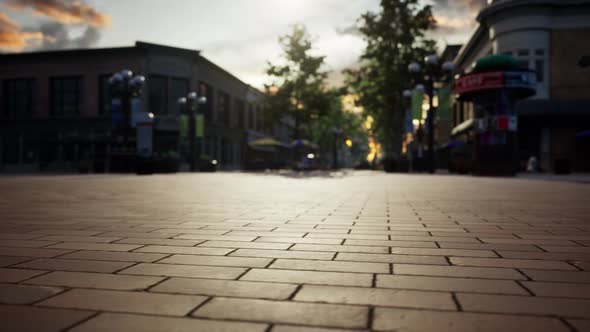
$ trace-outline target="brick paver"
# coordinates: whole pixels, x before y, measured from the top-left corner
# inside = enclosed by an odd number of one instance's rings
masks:
[[[149,331],[339,332],[346,331],[590,331],[590,186],[581,184],[527,180],[415,175],[409,176],[358,171],[344,176],[295,178],[240,173],[156,175],[148,177],[122,175],[3,177],[0,181],[0,331]]]

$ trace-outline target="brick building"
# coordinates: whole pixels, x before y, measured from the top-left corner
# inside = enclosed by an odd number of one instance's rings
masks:
[[[205,135],[202,154],[217,160],[222,169],[241,168],[247,155],[247,142],[252,139],[271,136],[275,131],[284,133],[284,128],[267,123],[262,116],[262,102],[263,94],[205,58],[197,51],[139,42],[134,46],[115,48],[71,50],[0,55],[0,170],[7,172],[16,171],[71,171],[76,169],[82,159],[91,156],[95,164],[104,164],[97,168],[104,170],[109,148],[108,139],[111,128],[110,108],[111,102],[108,80],[112,74],[125,68],[146,77],[146,84],[142,96],[142,110],[155,114],[154,152],[158,154],[178,153],[180,127],[178,98],[186,96],[189,91],[196,91],[209,99],[203,107],[205,118]]]
[[[505,54],[514,56],[523,67],[535,70],[537,74],[536,96],[517,104],[518,123],[518,141],[520,158],[522,162],[531,156],[539,158],[541,168],[546,171],[554,171],[556,163],[565,161],[573,171],[590,171],[587,139],[579,137],[579,133],[590,129],[590,72],[579,67],[578,63],[581,57],[590,54],[590,2],[581,0],[496,0],[481,11],[477,18],[479,25],[469,41],[461,50],[455,60],[458,72],[468,72],[476,61],[483,56],[495,54]],[[453,137],[467,141],[471,139],[471,131],[475,111],[473,104],[465,102],[455,105]]]

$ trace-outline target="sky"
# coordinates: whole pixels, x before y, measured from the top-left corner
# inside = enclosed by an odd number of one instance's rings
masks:
[[[360,15],[368,11],[378,11],[380,0],[0,0],[0,52],[24,52],[56,49],[127,46],[142,41],[200,50],[205,57],[224,68],[245,82],[259,88],[269,81],[264,72],[268,61],[275,62],[280,58],[281,50],[277,38],[288,33],[293,24],[304,24],[314,39],[315,53],[326,56],[326,70],[331,71],[330,84],[338,84],[341,80],[341,70],[356,66],[365,44],[361,37],[354,31]],[[465,43],[475,28],[475,15],[487,0],[421,0],[426,4],[433,5],[434,14],[439,23],[439,28],[433,35],[441,48],[446,44]]]

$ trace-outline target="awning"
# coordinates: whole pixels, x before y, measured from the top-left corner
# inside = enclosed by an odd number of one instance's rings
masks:
[[[309,147],[313,149],[319,149],[319,146],[316,144],[304,139],[296,139],[298,140],[294,140],[291,144],[292,147]]]
[[[473,119],[468,119],[470,120],[465,121],[454,128],[453,128],[452,132],[452,136],[454,136],[459,135],[472,128],[474,123]]]
[[[451,141],[445,144],[440,146],[439,148],[442,149],[448,149],[453,148],[459,146],[461,146],[465,144],[465,142],[461,141]]]
[[[250,148],[256,151],[264,152],[275,153],[277,152],[277,149],[275,147],[267,146],[250,146]]]
[[[568,100],[531,99],[527,99],[516,103],[515,109],[518,116],[555,116],[562,117],[566,115],[571,116],[581,116],[588,117],[590,113],[590,99]]]
[[[250,141],[248,144],[249,146],[254,148],[267,147],[285,147],[285,144],[273,138],[268,137],[266,138],[262,138]]]

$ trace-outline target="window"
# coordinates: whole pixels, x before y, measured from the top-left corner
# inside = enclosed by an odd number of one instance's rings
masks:
[[[523,69],[528,69],[529,67],[529,61],[527,60],[519,60],[518,63],[519,63],[519,67]]]
[[[199,86],[198,96],[204,96],[208,99],[205,105],[199,105],[205,116],[205,119],[208,123],[213,121],[213,114],[214,96],[213,87],[206,83],[200,81]]]
[[[236,127],[242,129],[246,128],[245,123],[245,115],[246,117],[245,111],[246,113],[244,102],[241,100],[235,100],[235,104],[236,124],[235,122]]]
[[[519,51],[518,49],[518,53],[517,51],[518,56],[529,56],[530,52],[528,49],[520,49]]]
[[[229,95],[225,93],[220,91],[218,94],[218,122],[223,124],[228,127],[230,126],[230,100]]]
[[[262,111],[261,107],[258,107],[256,117],[257,123],[256,128],[257,126],[258,131],[264,132],[265,131],[263,117]]]
[[[100,75],[99,78],[99,115],[106,115],[111,113],[112,98],[110,89],[109,78],[113,75]]]
[[[149,104],[150,112],[160,115],[168,113],[168,81],[167,77],[158,75],[150,75],[147,81],[148,95],[148,100]]]
[[[2,152],[2,161],[7,164],[16,164],[20,162],[20,135],[13,133],[4,133],[2,137],[2,143],[3,147]]]
[[[186,97],[188,93],[189,87],[189,83],[188,79],[180,78],[173,78],[171,81],[170,104],[171,102],[170,109],[173,111],[170,113],[175,115],[180,114],[182,106],[178,103],[178,99],[182,97]]]
[[[256,129],[255,118],[255,116],[254,105],[250,104],[249,106],[248,117],[248,128],[254,130]]]
[[[535,55],[538,56],[544,56],[545,54],[545,50],[543,49],[536,49],[535,51]]]
[[[70,116],[79,115],[82,107],[82,77],[59,77],[51,79],[51,114],[55,116]]]
[[[507,55],[512,56],[512,52],[511,51],[507,51],[502,53],[503,55]]]
[[[10,79],[4,81],[4,116],[12,118],[19,118],[31,116],[33,113],[34,79]]]
[[[535,60],[535,70],[537,74],[537,80],[540,84],[541,83],[544,81],[544,60],[540,59],[536,59],[538,60]]]

